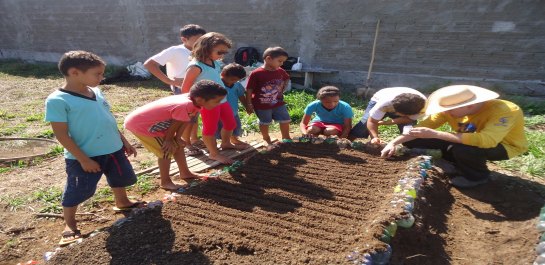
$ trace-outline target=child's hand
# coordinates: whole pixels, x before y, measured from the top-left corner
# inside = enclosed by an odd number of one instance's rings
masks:
[[[247,114],[251,114],[254,113],[254,109],[252,104],[248,104],[246,108],[246,110]]]
[[[95,161],[91,159],[87,159],[89,160],[81,161],[80,163],[82,168],[85,172],[92,173],[97,173],[101,171],[100,165]]]
[[[382,144],[382,142],[380,138],[376,137],[377,138],[372,138],[370,142],[372,145],[378,145]]]
[[[181,89],[184,79],[185,78],[174,78],[169,80],[172,80],[168,83],[171,85],[176,87],[180,87]]]
[[[137,152],[136,147],[135,149],[132,145],[128,144],[125,144],[123,148],[127,156],[130,157],[132,155],[134,155],[135,158],[137,156]]]
[[[177,147],[173,140],[171,139],[169,140],[165,139],[163,143],[161,148],[163,152],[163,153],[167,154],[171,154],[175,152],[177,148]]]

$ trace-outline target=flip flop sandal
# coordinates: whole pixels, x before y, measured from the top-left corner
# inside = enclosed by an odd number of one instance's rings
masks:
[[[82,239],[81,231],[80,230],[76,230],[74,231],[66,231],[62,232],[60,241],[59,241],[58,245],[62,247],[69,245],[76,242],[80,239]]]
[[[115,205],[112,209],[115,211],[113,212],[119,213],[128,212],[133,210],[134,209],[141,208],[146,205],[147,205],[147,202],[143,201],[138,201],[127,207],[117,207]]]
[[[184,149],[184,151],[185,155],[190,156],[195,156],[204,154],[204,152],[200,149],[192,145],[187,145]]]

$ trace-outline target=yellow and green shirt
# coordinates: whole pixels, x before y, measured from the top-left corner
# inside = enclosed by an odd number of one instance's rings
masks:
[[[524,120],[523,113],[519,106],[509,101],[494,99],[495,100],[486,101],[478,113],[460,118],[453,117],[445,112],[432,115],[418,123],[419,127],[437,128],[447,122],[455,132],[462,133],[462,143],[466,145],[474,146],[482,148],[492,148],[502,143],[508,154],[509,158],[522,154],[528,150],[528,143],[524,133]]]

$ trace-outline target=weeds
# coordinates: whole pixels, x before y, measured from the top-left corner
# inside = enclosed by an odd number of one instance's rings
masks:
[[[42,112],[43,113],[32,114],[26,117],[25,120],[25,121],[29,122],[36,121],[43,121],[44,119],[44,113]]]
[[[91,198],[83,203],[82,206],[87,209],[95,208],[99,207],[101,203],[112,203],[115,201],[114,198],[113,193],[110,187],[102,187],[104,188],[99,188]]]
[[[45,213],[62,213],[61,199],[62,197],[62,189],[55,187],[51,187],[47,188],[41,189],[33,193],[33,200],[42,203],[44,206],[38,212]]]
[[[6,111],[0,110],[0,119],[7,120],[9,120],[15,118],[16,116],[15,114],[7,113]]]
[[[14,76],[29,77],[37,78],[42,79],[57,79],[62,77],[61,73],[60,73],[56,64],[54,63],[28,63],[21,60],[2,60],[0,64],[0,73]]]
[[[7,208],[11,211],[15,211],[19,209],[29,202],[29,198],[28,197],[20,196],[21,197],[3,198],[2,197],[2,201],[5,201],[7,204]]]
[[[55,146],[51,148],[49,153],[48,154],[48,155],[55,156],[61,154],[65,153],[64,152],[64,147],[60,145],[55,145]]]
[[[151,175],[147,175],[146,174],[142,175],[137,176],[137,183],[126,189],[129,190],[136,190],[140,195],[144,195],[153,191],[157,189],[158,185],[156,184],[155,177]]]
[[[24,130],[28,126],[25,124],[17,124],[12,127],[10,127],[0,128],[0,136],[9,136],[14,135]]]
[[[45,138],[50,139],[54,137],[54,133],[52,129],[47,129],[35,135],[35,137],[40,138]]]

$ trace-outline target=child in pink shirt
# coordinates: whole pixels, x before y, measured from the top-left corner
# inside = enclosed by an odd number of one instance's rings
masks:
[[[185,144],[181,137],[184,128],[194,116],[203,109],[213,109],[222,101],[228,92],[221,85],[209,80],[202,80],[193,85],[188,94],[179,95],[175,95],[160,99],[147,104],[133,111],[126,117],[124,125],[126,129],[132,132],[146,148],[157,156],[160,173],[161,188],[168,190],[177,190],[186,185],[175,184],[171,179],[169,175],[170,163],[171,157],[173,156],[180,170],[180,178],[183,180],[193,179],[203,177],[189,171],[186,160],[183,148]]]

